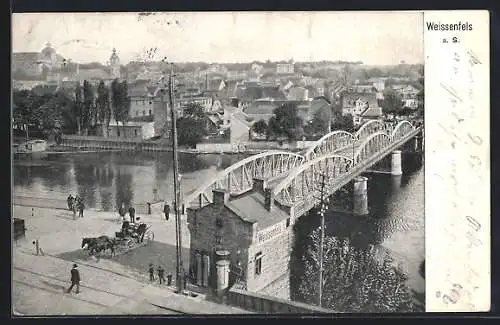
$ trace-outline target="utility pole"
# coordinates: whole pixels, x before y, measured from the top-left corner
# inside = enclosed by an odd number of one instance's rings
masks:
[[[320,228],[321,232],[320,237],[319,260],[318,298],[318,306],[322,307],[323,285],[323,262],[324,248],[325,226],[325,219],[324,215],[327,208],[326,203],[328,203],[328,199],[325,194],[326,190],[326,175],[322,173],[321,178],[321,182],[319,203],[320,209],[318,213],[321,217]]]
[[[180,207],[181,204],[180,199],[180,183],[178,155],[178,145],[177,140],[176,119],[175,98],[174,87],[174,78],[173,63],[170,63],[169,82],[169,93],[171,116],[171,124],[172,128],[171,132],[172,138],[173,153],[174,185],[174,198],[176,241],[176,257],[177,261],[176,266],[176,282],[179,295],[184,291],[183,271],[182,254],[182,245]]]

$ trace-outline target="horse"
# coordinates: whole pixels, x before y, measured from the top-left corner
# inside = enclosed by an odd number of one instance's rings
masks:
[[[113,240],[107,236],[104,236],[106,235],[95,238],[83,238],[81,247],[84,248],[86,244],[89,251],[89,255],[92,255],[96,253],[99,253],[104,250],[111,249],[113,256],[114,254],[114,248],[115,244]]]

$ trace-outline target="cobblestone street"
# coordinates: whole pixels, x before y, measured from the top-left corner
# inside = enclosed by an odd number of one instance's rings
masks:
[[[205,296],[200,294],[196,297],[181,296],[173,292],[174,286],[169,287],[149,282],[147,271],[148,264],[162,265],[166,271],[175,274],[175,225],[172,217],[169,221],[164,220],[159,207],[153,209],[152,215],[139,215],[143,221],[152,227],[156,238],[150,244],[112,258],[104,255],[99,258],[90,257],[87,252],[81,249],[81,237],[96,237],[104,234],[111,236],[121,228],[116,214],[108,212],[86,211],[84,218],[74,220],[71,212],[59,209],[33,208],[26,206],[13,206],[13,216],[25,219],[27,237],[14,244],[13,257],[13,308],[15,312],[24,315],[79,315],[102,314],[166,314],[249,313],[243,310],[205,300]],[[82,280],[80,294],[65,293],[64,289],[70,286],[70,270],[73,263],[78,263]],[[184,264],[188,265],[187,247],[189,246],[189,234],[183,219],[183,230]],[[45,256],[37,256],[32,242],[38,239]]]

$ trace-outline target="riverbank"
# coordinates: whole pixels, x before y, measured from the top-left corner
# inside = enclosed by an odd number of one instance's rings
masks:
[[[100,212],[92,209],[86,210],[84,218],[74,218],[70,211],[60,209],[13,206],[13,217],[25,219],[26,237],[13,244],[13,309],[18,313],[24,315],[70,315],[135,314],[216,314],[247,313],[247,311],[225,305],[221,305],[207,300],[208,296],[203,294],[192,297],[174,294],[174,287],[149,283],[147,271],[148,264],[162,265],[166,271],[175,274],[175,225],[172,217],[168,222],[164,219],[160,207],[154,207],[151,215],[138,214],[142,220],[151,227],[155,234],[154,240],[149,245],[137,248],[125,254],[111,258],[106,256],[96,259],[89,257],[86,251],[81,249],[81,237],[112,236],[120,229],[121,225],[117,214],[112,212]],[[81,294],[64,294],[63,289],[69,286],[69,272],[73,263],[78,263],[82,280]],[[189,234],[184,217],[182,221],[183,251],[184,265],[188,265]],[[36,256],[32,240],[38,240],[45,256]]]

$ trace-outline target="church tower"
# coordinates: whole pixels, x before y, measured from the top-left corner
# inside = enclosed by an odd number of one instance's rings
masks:
[[[117,53],[116,55],[116,50],[117,49],[113,48],[111,56],[109,60],[109,64],[110,68],[111,76],[112,79],[120,78],[120,63]]]

